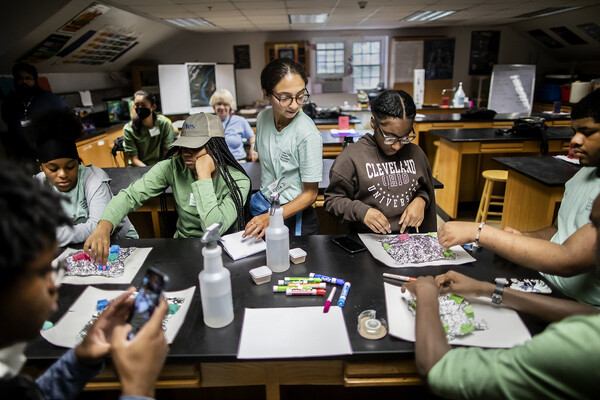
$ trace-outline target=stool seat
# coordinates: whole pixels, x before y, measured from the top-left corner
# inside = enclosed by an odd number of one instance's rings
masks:
[[[493,195],[494,182],[501,182],[505,183],[507,181],[508,171],[504,170],[487,170],[482,172],[482,177],[485,178],[485,182],[483,191],[476,218],[476,222],[488,222],[488,216],[498,216],[501,218],[503,212],[489,211],[490,205],[495,206],[499,206],[503,208],[504,204],[504,196]]]

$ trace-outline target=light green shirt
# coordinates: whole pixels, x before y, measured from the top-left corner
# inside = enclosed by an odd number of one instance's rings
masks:
[[[594,200],[600,193],[600,178],[596,175],[598,167],[583,167],[565,184],[565,191],[558,215],[558,230],[551,240],[556,243],[561,244],[578,229],[590,222],[590,214]],[[572,298],[600,308],[600,281],[595,275],[595,271],[591,271],[571,277],[563,277],[541,273],[544,277],[562,292]]]
[[[455,348],[444,355],[429,372],[427,380],[432,392],[442,397],[456,399],[596,399],[600,391],[600,315],[594,316],[574,316],[548,326],[545,331],[536,336],[529,342],[509,349]]]
[[[225,233],[238,219],[235,203],[228,187],[223,178],[218,173],[214,178],[200,180],[188,169],[180,156],[175,157],[159,162],[138,180],[134,182],[127,188],[120,191],[118,195],[114,197],[106,207],[101,219],[110,221],[114,225],[130,212],[141,206],[144,201],[159,195],[170,186],[172,187],[175,206],[178,216],[175,237],[182,238],[201,237],[207,227],[216,222],[223,222],[220,233]],[[232,167],[228,167],[232,177],[239,188],[244,204],[251,186],[249,178],[242,172]]]
[[[285,176],[280,186],[284,188],[279,191],[282,204],[288,203],[303,192],[302,182],[320,182],[322,178],[322,136],[311,119],[301,110],[296,114],[291,123],[279,132],[276,128],[272,109],[267,109],[258,114],[255,149],[258,153],[261,166],[261,193],[268,199],[272,191],[267,187],[279,178]]]
[[[124,150],[127,155],[131,157],[136,156],[147,165],[153,165],[162,159],[164,153],[170,149],[176,129],[168,118],[159,114],[156,120],[154,129],[150,129],[142,125],[140,133],[135,133],[131,121],[123,129],[123,134],[124,138],[123,143]]]

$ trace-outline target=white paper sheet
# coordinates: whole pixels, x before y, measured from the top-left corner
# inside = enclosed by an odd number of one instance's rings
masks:
[[[125,291],[115,290],[104,290],[93,287],[88,287],[71,306],[63,316],[52,328],[40,332],[43,338],[52,344],[60,347],[73,348],[79,343],[79,333],[91,319],[96,312],[97,301],[104,299],[111,300],[121,295]],[[183,303],[177,311],[167,321],[166,326],[165,337],[168,343],[173,342],[186,317],[196,287],[194,286],[184,290],[171,292],[164,292],[164,297],[180,297],[185,299]]]
[[[531,335],[518,315],[514,310],[492,304],[490,300],[478,298],[474,299],[468,298],[474,312],[476,320],[486,320],[489,329],[481,331],[474,331],[470,334],[453,339],[449,344],[456,345],[471,346],[493,348],[509,348],[526,342],[531,339]],[[405,340],[415,342],[415,318],[411,313],[404,298],[411,295],[407,293],[402,294],[400,286],[384,283],[386,304],[390,335]]]
[[[385,237],[395,237],[396,235],[359,234],[358,235],[373,257],[390,267],[396,268],[420,267],[442,265],[459,265],[477,261],[460,246],[454,246],[450,248],[457,256],[455,259],[445,259],[423,263],[406,264],[402,264],[396,261],[384,250],[382,245],[377,241]],[[427,234],[419,234],[423,236]],[[420,235],[418,234],[410,234],[413,235]]]
[[[85,90],[83,91],[79,91],[81,101],[83,106],[87,106],[89,107],[93,106],[93,104],[91,96],[91,92],[89,90]]]
[[[332,306],[328,313],[323,313],[323,307],[260,308],[256,309],[246,308],[238,350],[237,359],[256,359],[310,357],[353,354],[341,308],[337,306]]]
[[[103,284],[130,284],[145,261],[152,248],[136,248],[125,260],[125,267],[123,275],[119,277],[89,276],[65,276],[62,281],[62,284],[84,285]],[[76,250],[68,247],[57,259],[63,259],[75,253],[81,252],[83,250]]]
[[[246,237],[248,238],[242,238],[243,230],[235,233],[227,235],[221,237],[221,242],[227,254],[234,260],[241,259],[266,250],[266,242],[262,239],[257,240],[254,238]]]
[[[572,164],[579,165],[580,163],[578,158],[570,158],[565,155],[555,155],[554,158],[567,162]]]

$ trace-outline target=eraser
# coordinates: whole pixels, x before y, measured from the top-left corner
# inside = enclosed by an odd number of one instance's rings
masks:
[[[295,249],[290,249],[289,252],[290,260],[295,264],[304,263],[306,260],[307,252],[300,248],[293,248]]]
[[[83,252],[78,253],[73,255],[73,261],[86,260],[90,260],[90,259],[89,255],[82,251]]]
[[[116,253],[109,253],[108,260],[109,262],[112,261],[116,260],[118,256],[118,254]]]
[[[407,233],[402,234],[398,235],[398,240],[401,242],[409,239],[409,234]]]
[[[120,250],[120,246],[118,245],[111,245],[110,250],[109,248],[109,253],[114,253],[118,254]]]

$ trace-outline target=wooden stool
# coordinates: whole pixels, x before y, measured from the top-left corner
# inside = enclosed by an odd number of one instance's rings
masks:
[[[437,171],[439,160],[439,148],[440,142],[441,141],[437,140],[432,143],[435,147],[435,154],[432,167],[432,176],[437,179]]]
[[[502,217],[502,212],[493,212],[489,211],[489,206],[492,205],[504,207],[504,196],[493,195],[494,182],[507,182],[508,171],[502,170],[487,170],[482,172],[483,179],[485,177],[485,182],[483,191],[475,222],[487,222],[488,215],[498,216]],[[498,201],[491,201],[496,200]]]

